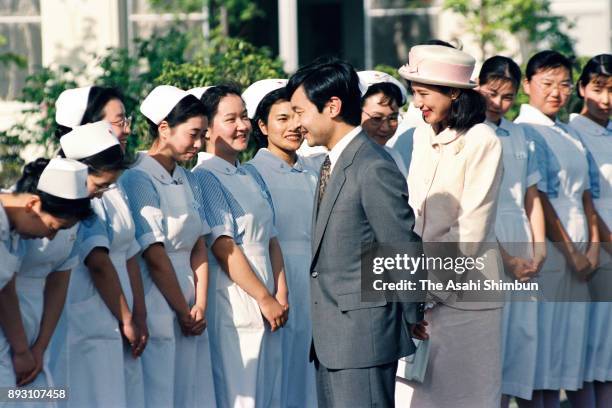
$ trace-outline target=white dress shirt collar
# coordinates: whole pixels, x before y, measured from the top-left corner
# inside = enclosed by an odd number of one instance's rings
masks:
[[[522,122],[525,122],[538,125],[549,126],[555,126],[557,123],[551,119],[534,106],[527,104],[522,104],[520,108],[520,112],[519,116],[523,119]]]
[[[357,126],[352,130],[340,139],[333,148],[329,151],[328,155],[330,159],[331,164],[330,171],[330,175],[333,171],[334,167],[340,156],[344,150],[348,145],[362,130],[361,126]]]

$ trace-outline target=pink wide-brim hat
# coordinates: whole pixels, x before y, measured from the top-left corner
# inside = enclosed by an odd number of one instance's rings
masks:
[[[401,76],[407,80],[426,84],[469,89],[475,88],[478,85],[470,79],[474,70],[475,60],[472,56],[462,51],[449,47],[437,45],[421,45],[412,47],[409,53],[409,63],[401,67],[398,71]]]

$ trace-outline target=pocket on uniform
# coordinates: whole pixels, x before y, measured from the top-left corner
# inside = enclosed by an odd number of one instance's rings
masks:
[[[69,324],[69,329],[73,338],[89,339],[112,340],[120,338],[118,323],[102,299],[97,294],[83,301],[67,305],[67,316]]]
[[[354,310],[367,309],[386,306],[387,304],[386,300],[371,302],[361,302],[361,293],[359,292],[357,293],[353,293],[347,294],[337,295],[337,300],[339,309],[343,312],[351,311]]]

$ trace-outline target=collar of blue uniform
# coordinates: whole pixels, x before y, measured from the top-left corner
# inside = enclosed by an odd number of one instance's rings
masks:
[[[184,176],[182,167],[176,164],[173,174],[170,174],[160,163],[145,152],[139,152],[138,155],[136,166],[163,184],[168,185],[174,184],[179,185],[187,182]]]
[[[504,137],[510,136],[511,133],[510,128],[509,122],[504,118],[502,118],[499,125],[495,124],[495,123],[488,120],[484,122],[491,127],[496,133],[497,136]]]
[[[586,132],[596,135],[605,136],[612,136],[612,121],[609,121],[607,127],[604,127],[588,118],[582,115],[578,114],[570,114],[570,120],[571,124],[575,126],[580,132],[583,127]]]
[[[243,167],[238,161],[233,165],[221,158],[217,156],[207,152],[200,152],[198,155],[198,164],[202,164],[204,167],[217,172],[229,175],[239,174],[243,175],[247,174],[245,169]]]
[[[257,153],[253,159],[253,162],[260,162],[264,165],[268,166],[272,169],[276,171],[281,173],[298,172],[304,172],[305,170],[303,161],[302,157],[298,155],[296,163],[292,166],[291,166],[281,159],[265,148],[261,148],[263,149],[259,149]]]

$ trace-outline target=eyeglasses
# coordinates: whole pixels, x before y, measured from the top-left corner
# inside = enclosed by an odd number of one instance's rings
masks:
[[[558,83],[545,79],[540,81],[534,81],[541,90],[546,94],[550,94],[556,87],[560,94],[566,95],[570,95],[574,89],[574,85],[570,82],[566,81]]]
[[[130,126],[132,122],[132,118],[130,115],[129,117],[125,116],[123,118],[119,120],[114,122],[110,122],[111,124],[124,129]]]
[[[361,111],[366,114],[370,118],[369,120],[372,125],[376,127],[380,127],[386,121],[390,127],[398,126],[399,115],[398,113],[394,113],[387,116],[374,116],[370,114],[364,110]]]

